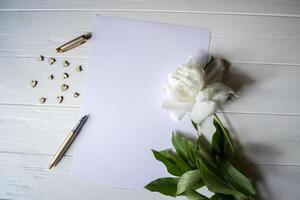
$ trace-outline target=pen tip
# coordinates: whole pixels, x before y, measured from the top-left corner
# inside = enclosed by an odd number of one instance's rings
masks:
[[[49,171],[54,165],[54,163],[51,163],[48,167]]]
[[[57,53],[62,53],[62,49],[60,47],[56,49]]]

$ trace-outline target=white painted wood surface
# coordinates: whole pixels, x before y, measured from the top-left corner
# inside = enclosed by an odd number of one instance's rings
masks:
[[[0,7],[0,177],[0,199],[145,199],[170,199],[142,190],[131,190],[105,187],[69,178],[73,154],[72,149],[55,170],[47,171],[49,161],[66,134],[76,121],[80,108],[80,98],[74,100],[71,96],[75,90],[83,94],[82,87],[85,72],[79,73],[74,70],[75,66],[80,64],[86,66],[90,43],[61,55],[55,54],[55,47],[92,28],[93,15],[98,14],[205,27],[212,29],[211,53],[224,58],[231,62],[231,73],[228,84],[237,89],[241,97],[224,107],[223,118],[233,133],[240,141],[245,153],[261,176],[259,187],[262,199],[271,200],[299,200],[300,170],[300,106],[299,102],[300,80],[300,2],[296,0],[230,0],[226,1],[216,0],[177,0],[151,0],[133,1],[129,0],[69,1],[0,0]],[[55,98],[59,92],[60,78],[50,82],[46,77],[52,73],[58,78],[66,70],[71,76],[66,82],[72,86],[64,103],[57,105]],[[36,57],[41,54],[57,58],[57,62],[51,67],[44,63],[37,62]],[[28,83],[33,79],[40,80],[38,87],[33,90]],[[71,67],[66,69],[61,67],[61,62],[67,58],[71,63]],[[40,105],[37,100],[41,95],[49,98],[45,105]]]

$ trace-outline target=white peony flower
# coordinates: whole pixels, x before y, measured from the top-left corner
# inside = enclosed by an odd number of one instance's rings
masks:
[[[179,120],[188,112],[193,121],[198,124],[202,122],[208,117],[216,112],[218,104],[225,102],[230,94],[234,94],[234,92],[228,87],[221,83],[217,82],[210,85],[206,85],[205,77],[205,73],[199,64],[196,63],[193,59],[189,59],[186,63],[179,66],[175,72],[169,74],[167,82],[164,89],[168,97],[162,102],[162,107],[168,111],[171,118],[175,121]]]

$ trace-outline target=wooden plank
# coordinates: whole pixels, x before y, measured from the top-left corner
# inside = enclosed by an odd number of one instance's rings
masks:
[[[231,67],[231,73],[225,77],[224,81],[240,95],[241,97],[223,106],[225,111],[234,112],[257,113],[279,114],[298,115],[300,110],[300,107],[297,102],[298,96],[297,92],[300,88],[299,77],[300,79],[300,74],[297,67],[276,65],[241,64],[233,63]]]
[[[224,57],[232,62],[267,63],[275,63],[299,65],[300,59],[297,54],[300,50],[299,43],[300,37],[300,22],[296,18],[245,16],[217,15],[203,14],[169,13],[122,12],[118,13],[112,12],[100,12],[100,14],[163,22],[194,26],[199,26],[208,28],[212,30],[212,36],[210,52],[218,56]],[[41,54],[56,56],[55,48],[61,44],[86,31],[91,31],[93,15],[97,12],[75,12],[19,12],[15,13],[9,12],[0,12],[0,22],[2,25],[0,28],[0,56],[32,57]],[[62,55],[69,57],[88,57],[89,43]]]
[[[2,57],[0,65],[1,69],[0,86],[0,104],[5,104],[40,105],[38,99],[41,97],[47,97],[46,106],[72,106],[79,107],[84,93],[83,88],[87,59],[69,58],[68,61],[72,64],[68,67],[62,67],[63,58],[58,57],[56,63],[51,66],[46,62],[38,62],[36,58],[10,57]],[[224,107],[225,112],[246,113],[260,113],[277,114],[300,115],[300,106],[298,102],[299,97],[299,93],[295,92],[300,90],[300,85],[299,81],[300,75],[300,68],[296,66],[267,65],[253,64],[245,64],[233,63],[230,68],[231,73],[225,76],[225,82],[231,87],[236,90],[240,97],[231,102],[228,102]],[[67,92],[60,92],[60,85],[64,83],[71,87]],[[64,95],[64,101],[60,105],[57,101],[56,96]],[[38,85],[34,88],[31,87],[30,80],[38,80]],[[77,65],[82,65],[84,70],[80,73],[75,70]],[[66,71],[70,76],[68,79],[64,79],[60,76]],[[78,92],[82,95],[77,98],[72,97],[74,92]],[[54,80],[49,80],[48,75],[54,74]]]
[[[24,200],[31,199],[59,199],[63,200],[68,199],[93,199],[97,198],[102,199],[119,199],[121,195],[123,199],[153,199],[158,200],[171,199],[169,198],[165,198],[157,194],[147,192],[143,190],[132,190],[108,187],[107,187],[70,178],[70,170],[73,158],[65,157],[57,168],[50,171],[48,169],[48,163],[52,156],[45,155],[13,154],[0,153],[0,183],[1,187],[0,192],[0,199],[20,199]]]
[[[40,107],[1,106],[1,128],[4,132],[1,131],[0,142],[1,149],[0,152],[34,153],[39,154],[54,154],[57,149],[64,139],[69,131],[73,128],[79,117],[79,110],[72,108],[46,108]]]
[[[156,0],[138,1],[123,1],[115,0],[111,1],[105,0],[92,0],[83,2],[79,0],[67,1],[61,1],[57,0],[53,1],[36,1],[32,0],[28,1],[22,0],[16,0],[12,1],[8,0],[2,0],[0,7],[0,11],[29,11],[36,10],[101,10],[128,11],[126,10],[135,11],[178,12],[208,13],[236,14],[253,15],[289,16],[298,17],[300,13],[299,2],[295,0],[282,0],[278,1],[256,0],[249,1],[245,0],[230,0],[225,2],[220,0],[213,0],[209,1],[201,0],[193,1],[195,0],[181,0],[177,1],[167,0],[154,1]]]
[[[66,135],[76,122],[79,117],[79,110],[72,108],[57,108],[10,106],[0,106],[1,110],[0,123],[0,152],[30,153],[39,154],[54,154]],[[300,136],[297,131],[300,129],[300,116],[261,115],[249,114],[228,114],[221,118],[232,132],[232,136],[237,138],[249,159],[258,164],[269,164],[300,165],[300,149],[299,140],[300,142]],[[73,149],[72,147],[67,155],[73,155]],[[212,130],[207,125],[203,130]],[[208,137],[211,132],[204,131]]]
[[[135,189],[135,190],[116,188],[98,185],[84,181],[73,179],[70,176],[70,169],[72,165],[72,157],[65,157],[57,167],[50,171],[46,168],[51,157],[47,155],[15,154],[0,153],[0,198],[7,199],[20,199],[24,200],[31,199],[43,199],[47,200],[54,199],[60,200],[71,199],[120,199],[120,197],[125,200],[133,199],[158,200],[164,200],[171,199],[155,193],[151,193],[142,189]],[[298,181],[300,178],[300,167],[294,166],[278,166],[260,165],[252,167],[255,168],[256,176],[260,175],[260,179],[257,183],[262,199],[282,200],[283,199],[298,199]],[[186,198],[177,198],[181,200]],[[203,193],[208,195],[208,192]]]

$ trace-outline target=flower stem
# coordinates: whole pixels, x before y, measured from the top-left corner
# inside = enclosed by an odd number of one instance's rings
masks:
[[[197,124],[197,133],[199,137],[202,135],[201,128],[200,124]]]

